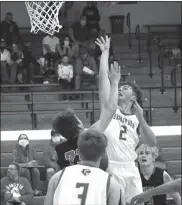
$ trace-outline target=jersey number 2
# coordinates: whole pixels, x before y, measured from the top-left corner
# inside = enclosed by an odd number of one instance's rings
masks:
[[[123,134],[126,133],[127,129],[127,127],[125,126],[121,126],[120,135],[119,139],[121,140],[125,140],[126,142],[126,138],[123,137]]]
[[[80,188],[83,187],[83,193],[78,195],[78,198],[82,199],[81,200],[81,204],[79,205],[85,205],[86,201],[86,200],[88,189],[89,184],[87,183],[77,183],[76,186],[76,188]]]

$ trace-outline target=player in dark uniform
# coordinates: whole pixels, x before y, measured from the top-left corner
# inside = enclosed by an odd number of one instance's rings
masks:
[[[145,144],[141,144],[143,145],[140,145],[138,149],[137,149],[139,166],[140,174],[144,191],[146,191],[150,189],[152,189],[159,186],[172,180],[169,174],[165,171],[160,168],[155,166],[154,162],[155,160],[158,156],[158,149],[155,147],[149,147],[149,146]],[[167,205],[166,200],[167,195],[165,194],[161,194],[163,195],[157,195],[150,198],[149,201],[145,202],[145,205]],[[180,193],[172,193],[171,195],[175,201],[175,203],[176,205],[180,205],[181,203],[181,198],[179,194]]]
[[[77,164],[79,160],[79,153],[77,147],[77,140],[79,135],[84,129],[83,123],[82,123],[76,115],[73,110],[65,110],[57,115],[57,116],[53,122],[53,129],[57,132],[62,136],[67,139],[67,141],[56,146],[56,150],[58,157],[58,161],[57,161],[61,169],[65,167],[70,165]],[[109,74],[111,85],[111,93],[108,101],[105,106],[105,108],[102,113],[101,111],[99,122],[98,120],[93,126],[92,124],[92,128],[96,129],[101,132],[104,132],[113,116],[117,108],[117,105],[118,97],[116,94],[118,91],[118,85],[120,77],[120,67],[115,61],[115,63],[110,70]],[[108,165],[108,159],[106,153],[101,161],[100,166],[103,170],[106,170]]]

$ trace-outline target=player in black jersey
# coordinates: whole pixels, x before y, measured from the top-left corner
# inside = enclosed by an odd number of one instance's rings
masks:
[[[79,153],[77,147],[77,140],[79,135],[84,129],[83,123],[82,123],[76,115],[73,110],[66,110],[58,114],[53,122],[53,129],[67,139],[67,141],[63,143],[62,143],[55,148],[58,156],[58,163],[61,169],[65,167],[70,165],[77,164],[79,160]],[[101,132],[104,132],[113,116],[114,115],[117,108],[118,95],[118,85],[120,78],[120,66],[115,61],[114,65],[112,65],[109,74],[108,72],[111,85],[111,89],[110,94],[111,92],[109,99],[100,115],[100,119],[93,125],[91,127]],[[106,170],[108,165],[108,159],[106,153],[105,155],[101,161],[100,167],[104,170]],[[99,92],[103,92],[100,89]]]
[[[169,174],[165,171],[160,168],[155,166],[154,162],[155,160],[158,156],[159,155],[157,147],[151,147],[145,144],[141,144],[137,150],[139,166],[140,175],[142,180],[142,184],[144,191],[146,191],[154,188],[159,186],[172,180]],[[145,202],[145,205],[167,205],[166,200],[166,194],[164,194],[160,195],[154,196],[149,199],[149,201]],[[179,194],[180,193],[175,192],[177,193],[172,193],[171,195],[175,201],[175,204],[177,205],[181,205],[181,198]]]
[[[164,184],[154,188],[146,191],[132,198],[131,203],[130,201],[130,205],[139,205],[144,202],[150,199],[151,197],[163,194],[167,194],[177,192],[181,193],[181,189],[182,179],[180,178],[173,180],[168,182]]]

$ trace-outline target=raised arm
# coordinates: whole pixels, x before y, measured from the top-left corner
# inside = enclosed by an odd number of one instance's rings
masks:
[[[95,43],[100,47],[102,53],[101,56],[100,60],[99,77],[99,95],[101,111],[102,112],[106,103],[108,102],[110,94],[110,84],[108,76],[109,68],[109,57],[110,41],[110,37],[109,39],[107,35],[105,40],[102,36],[99,40],[98,37]]]
[[[93,128],[97,129],[102,132],[104,132],[111,120],[116,111],[117,107],[118,99],[118,82],[119,84],[121,74],[120,73],[120,67],[117,62],[114,62],[114,64],[111,64],[111,67],[109,73],[110,87],[111,87],[110,91],[110,95],[108,100],[105,104],[103,109],[101,112],[99,121],[95,123],[92,127]],[[98,92],[102,92],[101,90]]]

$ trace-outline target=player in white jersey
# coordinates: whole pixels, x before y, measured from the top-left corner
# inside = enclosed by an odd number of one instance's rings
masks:
[[[120,187],[116,180],[103,170],[99,169],[100,161],[105,151],[107,144],[107,139],[104,134],[95,130],[89,129],[82,132],[78,139],[78,149],[80,153],[81,159],[80,164],[75,165],[67,167],[53,176],[50,181],[47,194],[45,200],[44,205],[121,205],[121,196]]]
[[[115,175],[119,182],[121,186],[121,190],[124,191],[125,199],[126,203],[130,202],[131,198],[143,191],[140,177],[138,169],[135,165],[135,161],[137,157],[135,150],[139,143],[142,141],[146,144],[153,146],[156,144],[156,139],[154,134],[151,129],[146,122],[143,116],[143,110],[138,103],[140,102],[141,98],[141,91],[137,86],[130,83],[124,83],[119,86],[118,108],[112,120],[108,126],[105,132],[108,139],[108,143],[107,152],[109,160],[109,167],[108,171]],[[100,48],[102,52],[101,56],[100,65],[100,70],[99,74],[103,77],[100,77],[100,87],[103,91],[100,96],[101,113],[103,109],[104,111],[104,106],[108,99],[110,89],[110,85],[109,80],[107,74],[109,70],[108,60],[110,45],[110,39],[107,35],[105,39],[102,37],[95,42]]]
[[[106,178],[106,173],[101,171],[92,172],[99,176],[94,179],[92,176],[92,184],[90,189],[88,189],[89,195],[87,202],[81,201],[81,192],[79,188],[80,185],[73,190],[70,181],[74,180],[73,176],[74,172],[70,175],[67,171],[65,177],[69,175],[67,182],[64,183],[68,184],[63,187],[69,187],[66,191],[62,190],[64,192],[59,193],[59,187],[57,190],[57,184],[61,173],[59,173],[52,177],[49,184],[47,194],[45,200],[44,205],[64,205],[69,204],[80,205],[87,205],[98,204],[102,205],[106,204],[106,199],[110,200],[110,205],[118,204],[118,197],[113,195],[118,193],[118,189],[113,191],[111,188],[109,195],[104,195],[106,187],[105,188]],[[120,78],[120,66],[116,65],[111,67],[111,71],[107,74],[110,80],[110,96],[102,111],[101,110],[100,118],[91,128],[102,132],[106,129],[114,114],[117,108],[118,90],[118,85]],[[74,114],[70,113],[65,113],[64,117],[62,114],[58,115],[54,123],[54,129],[59,133],[68,139],[72,139],[69,145],[77,141],[77,136],[83,132],[83,125],[81,121]],[[87,147],[85,143],[83,147],[79,144],[78,151],[81,155],[82,160],[84,160],[84,166],[88,159],[90,166],[93,162],[98,167],[100,163],[101,153],[99,155],[99,150],[102,150],[102,146],[97,149],[93,147],[99,145],[99,137],[96,132],[93,132],[98,142],[94,142],[93,136]],[[101,174],[103,179],[103,184],[99,184],[100,188],[98,186],[98,177],[101,177]],[[92,130],[89,129],[83,133],[92,133]],[[75,191],[78,190],[79,192],[77,197],[73,194],[78,192]],[[80,165],[75,165],[79,168],[75,168],[75,170],[79,170]],[[86,139],[90,140],[89,139],[89,135],[86,134]],[[96,157],[91,158],[89,157],[91,154]],[[69,191],[73,191],[75,193],[65,194],[70,192]],[[65,117],[67,124],[63,121]],[[99,89],[99,93],[103,91]],[[111,185],[112,188],[116,185]],[[66,168],[66,170],[72,170],[67,168]],[[80,174],[77,175],[81,178]],[[68,201],[65,200],[69,197]],[[93,198],[91,202],[92,196]]]

